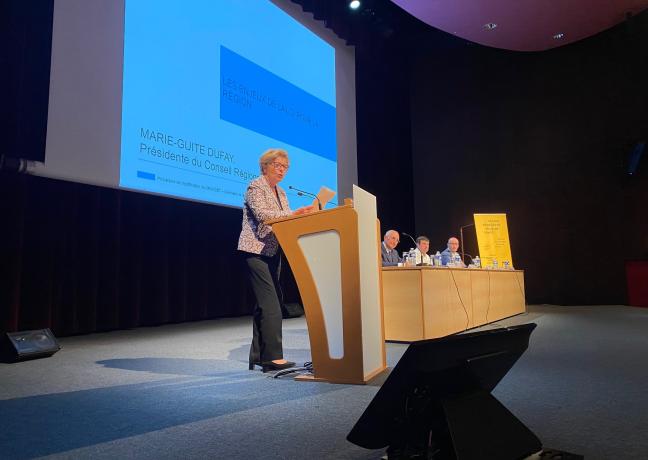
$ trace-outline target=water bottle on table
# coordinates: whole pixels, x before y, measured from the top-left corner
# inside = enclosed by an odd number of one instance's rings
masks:
[[[416,261],[415,249],[413,248],[411,248],[409,252],[407,254],[407,266],[414,266],[416,265],[415,261]]]
[[[452,260],[453,266],[458,267],[463,267],[463,263],[459,254],[460,253],[455,253],[453,256]]]

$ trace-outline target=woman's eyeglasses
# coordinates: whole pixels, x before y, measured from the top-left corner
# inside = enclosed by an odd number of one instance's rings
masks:
[[[272,162],[271,165],[277,170],[281,170],[286,171],[289,169],[289,165],[277,162]]]

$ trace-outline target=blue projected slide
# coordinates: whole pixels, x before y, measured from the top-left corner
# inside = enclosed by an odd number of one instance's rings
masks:
[[[248,181],[260,174],[258,158],[267,148],[280,147],[289,151],[291,169],[281,185],[317,191],[320,185],[337,188],[337,163],[335,77],[335,50],[268,0],[126,0],[122,116],[120,186],[128,188],[241,207]],[[290,201],[293,208],[306,204],[311,200],[291,194]]]

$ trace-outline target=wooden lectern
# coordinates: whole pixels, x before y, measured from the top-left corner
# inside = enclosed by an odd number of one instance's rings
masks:
[[[345,205],[336,208],[298,216],[293,216],[267,221],[272,227],[293,271],[304,305],[310,341],[314,375],[296,377],[301,380],[317,380],[335,383],[364,384],[386,369],[386,362],[382,307],[379,232],[377,225],[375,197],[354,185],[353,200],[345,200]]]

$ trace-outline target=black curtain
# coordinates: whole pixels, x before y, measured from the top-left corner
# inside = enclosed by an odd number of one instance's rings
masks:
[[[3,332],[50,327],[58,336],[249,314],[254,301],[248,286],[241,258],[236,248],[242,215],[242,210],[36,177],[6,174],[0,174],[2,260],[0,276],[0,325]],[[289,266],[285,264],[283,282],[287,301],[300,301]]]
[[[418,232],[429,234],[435,249],[442,249],[448,237],[459,233],[459,227],[472,222],[472,212],[507,212],[514,263],[524,270],[528,302],[573,305],[626,303],[625,260],[648,258],[648,165],[643,157],[635,175],[628,175],[628,157],[634,146],[648,137],[648,11],[625,23],[579,42],[540,53],[520,53],[466,44],[450,49],[436,49],[424,35],[412,66],[412,130],[416,224]],[[473,228],[467,228],[466,252],[478,251]]]
[[[25,1],[21,0],[1,0],[0,6],[0,74],[0,156],[44,161],[45,151],[49,91],[52,35],[54,0]]]

